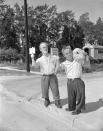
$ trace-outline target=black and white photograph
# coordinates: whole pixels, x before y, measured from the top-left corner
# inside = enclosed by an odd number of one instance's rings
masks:
[[[0,131],[103,131],[103,0],[0,0]]]

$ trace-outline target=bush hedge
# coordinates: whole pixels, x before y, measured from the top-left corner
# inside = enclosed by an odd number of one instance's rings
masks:
[[[8,48],[10,49],[0,49],[0,62],[8,61],[6,62],[10,61],[9,62],[17,61],[21,59],[24,60],[24,58],[23,54],[18,53],[16,49]]]

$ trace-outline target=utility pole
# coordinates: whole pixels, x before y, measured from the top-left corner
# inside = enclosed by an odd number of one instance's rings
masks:
[[[24,6],[25,20],[25,33],[26,47],[26,71],[29,72],[30,72],[30,67],[29,54],[29,45],[28,32],[28,22],[27,9],[27,0],[24,0]]]

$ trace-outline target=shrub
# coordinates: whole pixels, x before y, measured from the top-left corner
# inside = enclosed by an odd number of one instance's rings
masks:
[[[21,59],[23,59],[23,55],[18,53],[16,49],[8,48],[10,49],[0,49],[0,62],[8,61],[11,62],[15,62]]]

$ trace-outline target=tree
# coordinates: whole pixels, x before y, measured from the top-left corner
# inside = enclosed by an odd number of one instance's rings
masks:
[[[89,13],[87,12],[83,14],[82,14],[79,19],[79,24],[83,24],[82,23],[90,21],[89,18]]]
[[[95,40],[97,40],[99,45],[103,45],[103,22],[101,18],[98,18],[96,23],[94,27],[94,36]]]
[[[14,12],[12,8],[8,7],[4,17],[2,21],[1,34],[3,38],[2,45],[1,43],[1,48],[5,48],[3,47],[8,48],[14,48],[18,50],[19,50],[19,47],[17,39],[16,30],[14,23]]]
[[[30,39],[31,47],[33,44],[36,48],[36,50],[37,54],[41,53],[39,51],[39,46],[40,42],[45,41],[49,41],[49,43],[52,39],[56,39],[54,38],[55,34],[54,36],[55,32],[55,29],[53,23],[54,20],[56,15],[56,6],[53,6],[49,7],[46,3],[45,5],[39,6],[37,6],[34,10],[34,14],[32,16],[32,25],[30,29],[31,33]]]
[[[0,29],[2,25],[2,21],[5,15],[6,9],[7,9],[7,5],[4,4],[5,0],[0,0]],[[1,37],[1,29],[0,31],[0,39]]]
[[[59,42],[58,40],[58,44],[57,42],[58,46],[60,46],[60,51],[61,49],[64,45],[69,45],[73,48],[72,49],[78,48],[82,48],[83,46],[84,34],[82,29],[75,20],[71,25],[72,26],[66,27],[68,26],[64,26],[64,30],[63,31],[61,40]]]
[[[94,30],[94,23],[89,20],[89,13],[85,13],[81,15],[79,20],[78,23],[79,25],[82,29],[84,33],[86,40],[90,42],[91,43],[93,43],[94,39],[94,32],[93,34]]]
[[[103,22],[101,18],[102,17],[99,17],[96,22],[97,25],[101,24],[102,22],[103,24]]]
[[[34,10],[33,7],[28,7],[28,11],[29,29],[29,40],[31,48],[33,46],[37,47],[36,48],[36,53],[39,54],[39,43],[43,41],[48,41],[50,45],[50,46],[55,44],[52,43],[57,43],[57,44],[57,46],[61,51],[62,46],[66,44],[71,44],[75,49],[75,45],[78,47],[82,47],[82,38],[80,42],[80,38],[82,36],[83,38],[83,35],[80,35],[80,33],[78,32],[82,32],[80,28],[75,24],[76,22],[74,18],[74,14],[73,12],[68,10],[60,13],[57,13],[57,9],[55,5],[50,7],[46,4],[45,5],[37,6]],[[18,33],[19,35],[21,31],[22,33],[21,28],[23,31],[23,17],[24,7],[20,8],[19,5],[16,4],[15,7],[15,18],[18,22],[18,24],[16,24],[18,28]],[[60,40],[59,34],[61,26],[62,28],[63,26],[64,30],[62,35],[62,39]],[[80,36],[80,37],[77,37],[78,35],[76,34],[79,34]],[[21,20],[21,24],[20,26],[20,22]],[[79,28],[76,30],[75,28]],[[60,44],[58,44],[58,43],[62,43]],[[78,43],[80,44],[77,44]]]
[[[65,45],[71,45],[73,49],[77,47],[82,48],[83,45],[84,35],[89,37],[89,40],[93,33],[93,38],[94,36],[94,29],[93,31],[94,26],[92,22],[90,21],[89,20],[89,14],[87,13],[82,15],[80,18],[79,22],[76,21],[74,17],[74,13],[70,10],[62,11],[64,12],[57,13],[57,9],[55,5],[51,6],[46,5],[48,4],[43,4],[45,5],[38,6],[35,8],[31,7],[33,6],[28,6],[28,20],[29,32],[28,30],[29,38],[29,47],[35,46],[36,47],[36,51],[37,57],[40,52],[39,50],[39,46],[40,42],[44,41],[48,41],[50,47],[56,44],[59,49],[60,52],[61,50],[61,48]],[[17,50],[23,49],[21,50],[25,52],[25,42],[24,40],[25,36],[24,17],[24,6],[20,6],[16,3],[14,7],[15,8],[10,8],[10,6],[9,5],[7,9],[4,14],[3,12],[2,27],[2,42],[1,46],[3,47],[10,48],[8,47],[19,49]]]

